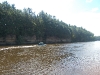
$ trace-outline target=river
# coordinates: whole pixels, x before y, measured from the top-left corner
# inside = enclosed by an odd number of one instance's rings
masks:
[[[59,44],[48,44],[44,46],[33,45],[15,46],[0,46],[0,75],[100,75],[100,41],[97,41],[93,42],[79,42],[75,43]]]

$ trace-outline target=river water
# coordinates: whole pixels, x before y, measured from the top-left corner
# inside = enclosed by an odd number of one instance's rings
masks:
[[[94,42],[82,42],[63,44],[48,44],[44,46],[33,45],[21,46],[0,46],[0,75],[100,75],[100,41],[96,41]]]

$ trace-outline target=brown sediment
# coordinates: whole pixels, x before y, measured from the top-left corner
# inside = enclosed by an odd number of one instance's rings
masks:
[[[33,46],[26,46],[12,47],[6,47],[8,48],[1,51],[0,52],[0,60],[1,58],[0,65],[0,75],[99,75],[100,73],[100,48],[98,44],[100,44],[100,42],[98,43],[99,42],[93,43],[95,42],[90,42],[88,43],[84,43],[62,44],[51,44],[43,46],[37,46],[39,45]]]

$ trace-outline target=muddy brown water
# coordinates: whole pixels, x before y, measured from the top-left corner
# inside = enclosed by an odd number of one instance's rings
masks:
[[[97,41],[93,42],[84,42],[78,43],[60,44],[48,44],[44,46],[33,45],[21,46],[0,46],[0,75],[100,75],[100,41]]]

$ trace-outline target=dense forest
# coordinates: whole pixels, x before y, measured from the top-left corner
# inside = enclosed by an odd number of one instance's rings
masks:
[[[57,20],[56,17],[46,13],[47,12],[42,11],[37,14],[34,13],[36,12],[33,12],[31,8],[25,8],[22,10],[16,9],[15,5],[13,3],[12,5],[10,4],[6,1],[5,1],[1,3],[0,4],[0,37],[3,37],[4,40],[6,37],[6,36],[11,35],[9,36],[15,35],[16,37],[16,43],[22,43],[24,41],[23,38],[25,36],[34,36],[35,34],[36,38],[37,39],[41,39],[41,37],[44,42],[48,37],[54,37],[64,39],[71,39],[71,42],[75,42],[90,41],[94,40],[94,34],[81,27],[78,27],[74,25],[67,24],[62,21],[61,22],[58,18]]]

